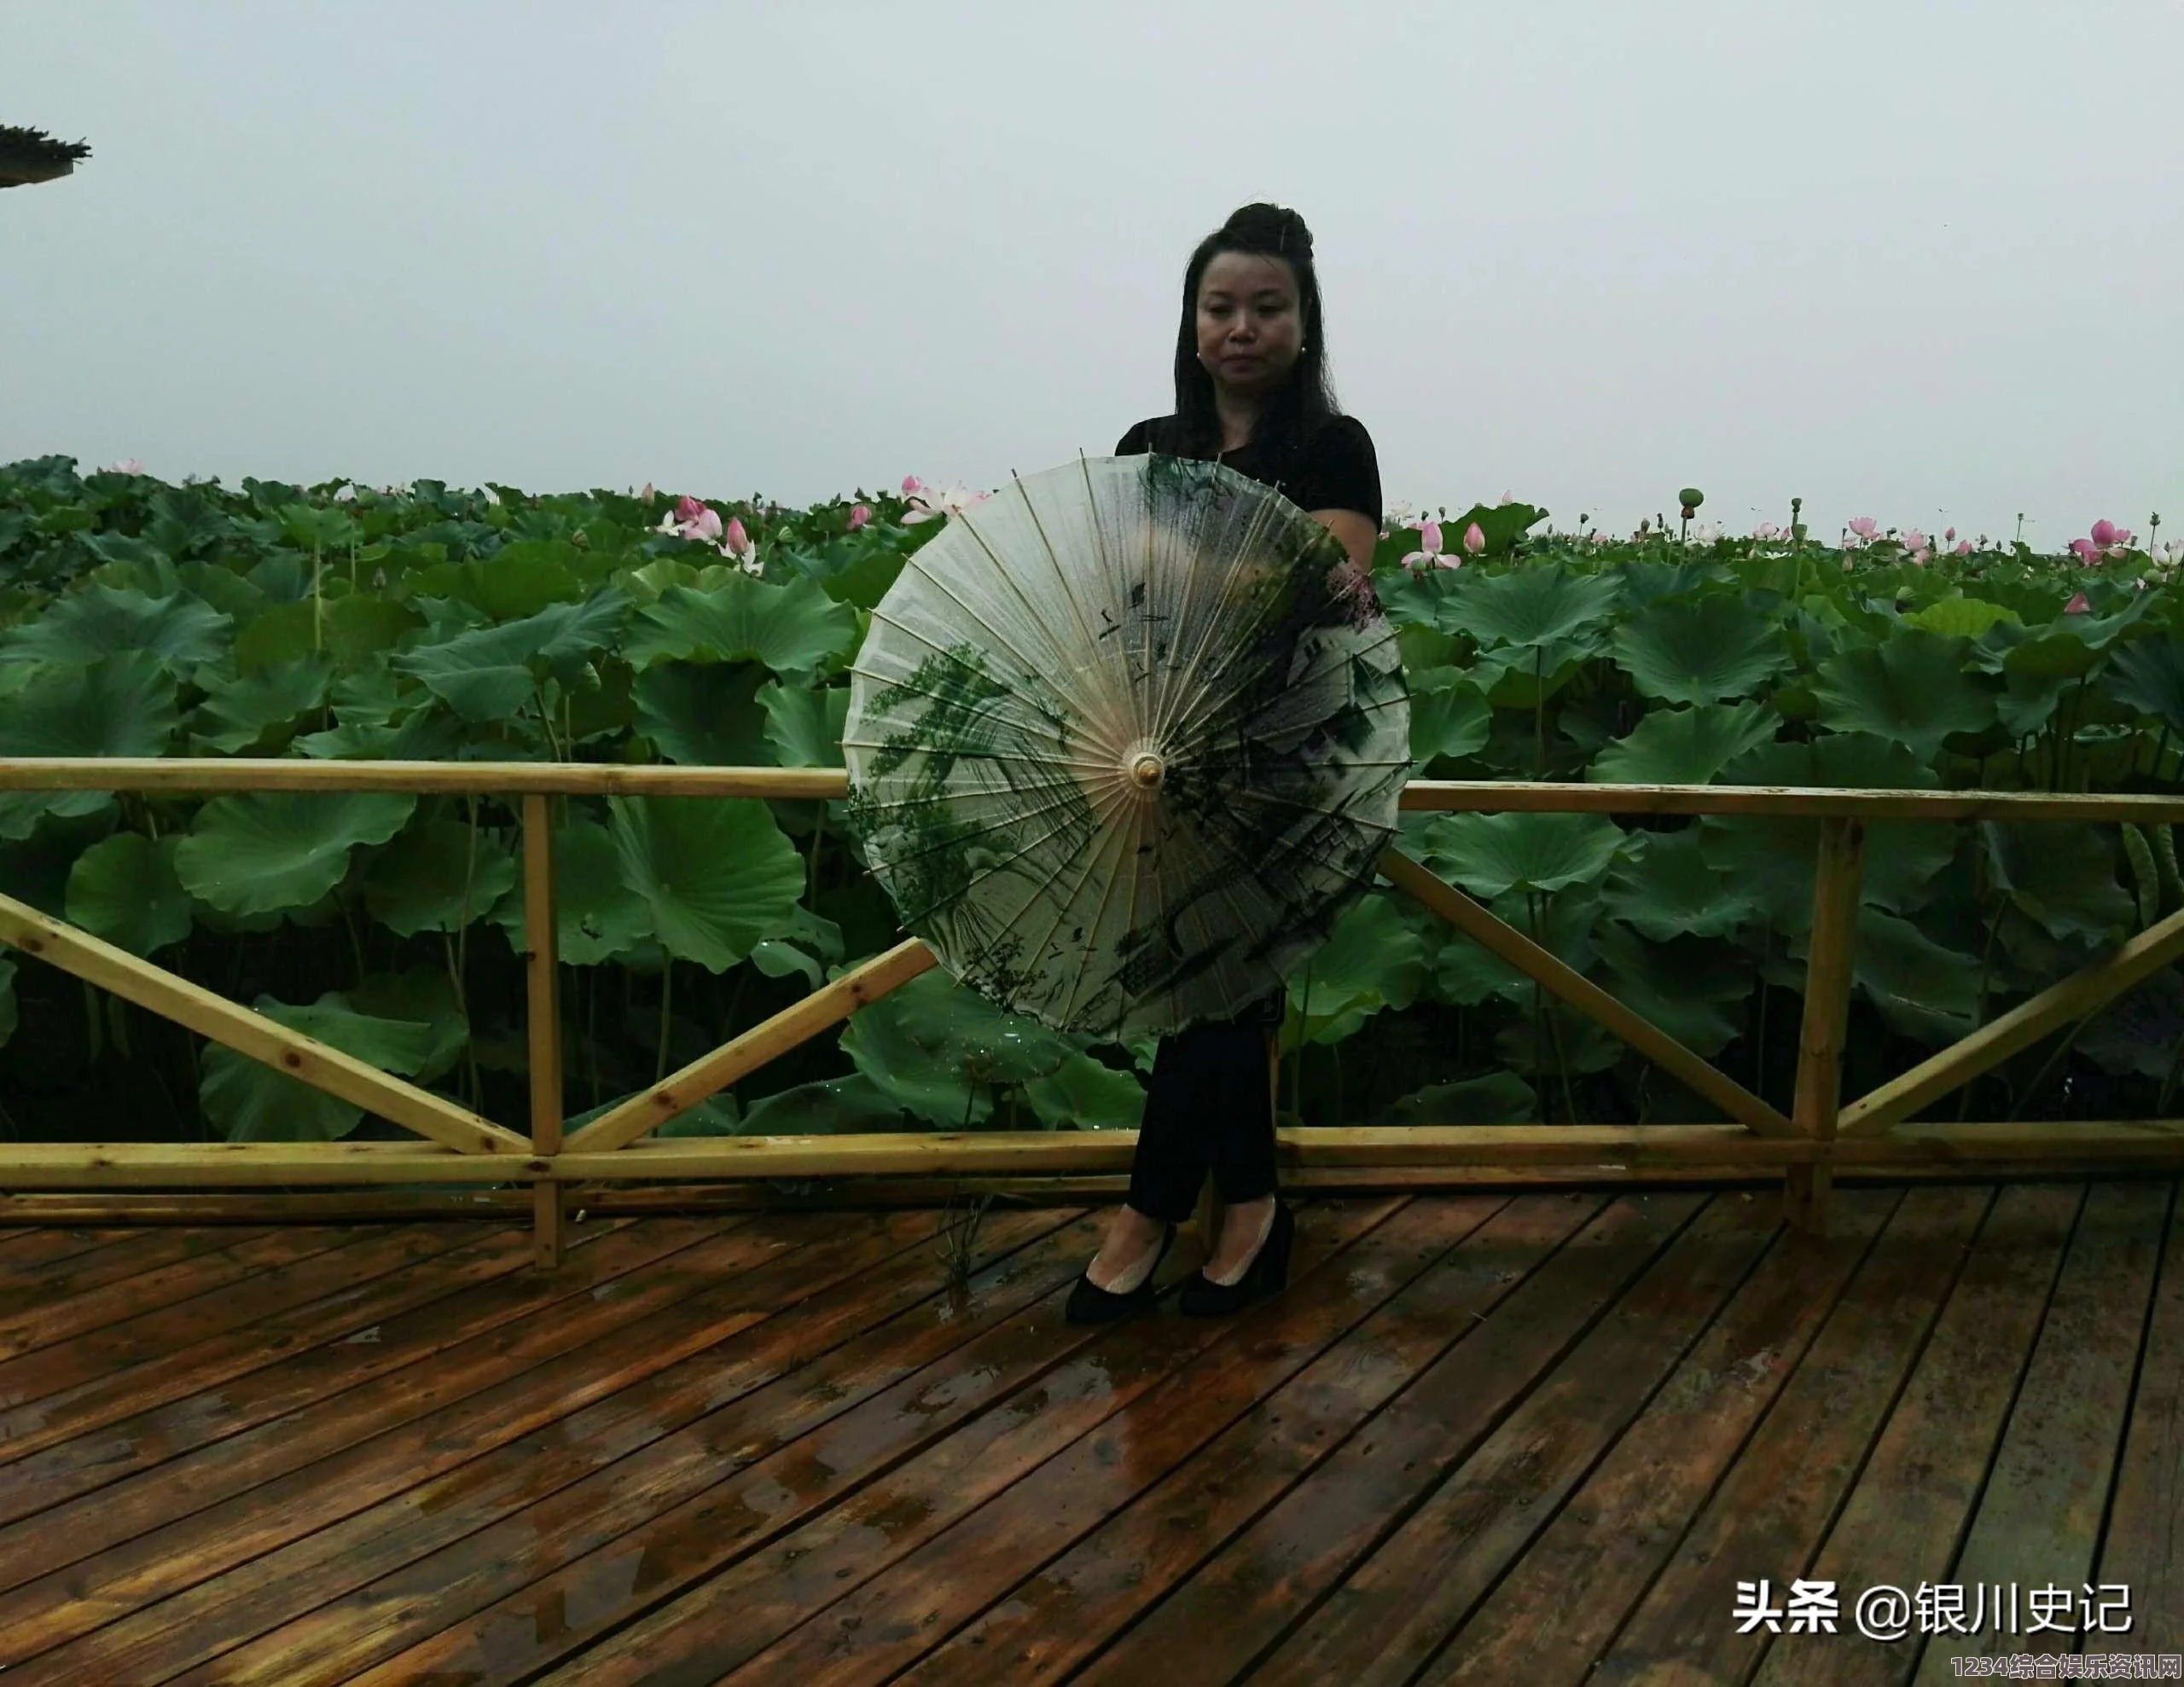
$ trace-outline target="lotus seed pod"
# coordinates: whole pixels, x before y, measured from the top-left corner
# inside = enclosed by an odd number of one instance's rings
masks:
[[[1703,502],[1703,494],[1698,488],[1687,487],[1682,490],[1679,494],[1679,501],[1685,508],[1687,514],[1696,510]]]

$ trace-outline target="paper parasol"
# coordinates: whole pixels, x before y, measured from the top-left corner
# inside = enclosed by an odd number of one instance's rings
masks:
[[[1234,1013],[1273,990],[1369,884],[1409,771],[1409,702],[1394,640],[1364,575],[1324,527],[1271,489],[1220,464],[1157,455],[1085,460],[1030,478],[959,513],[912,558],[879,606],[854,667],[844,739],[852,826],[906,929],[925,939],[955,977],[1004,1006],[1054,1027],[1116,1040],[1160,1034]]]

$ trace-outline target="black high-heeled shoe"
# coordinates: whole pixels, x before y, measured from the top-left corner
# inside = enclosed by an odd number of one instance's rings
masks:
[[[1136,1289],[1119,1293],[1100,1289],[1089,1279],[1089,1265],[1073,1286],[1064,1311],[1066,1322],[1072,1325],[1095,1325],[1116,1321],[1149,1308],[1156,1299],[1158,1271],[1174,1239],[1176,1225],[1164,1222],[1162,1238],[1150,1268]]]
[[[1216,1316],[1231,1313],[1246,1305],[1286,1286],[1294,1234],[1294,1215],[1277,1196],[1275,1215],[1268,1234],[1241,1278],[1231,1284],[1217,1284],[1206,1278],[1202,1269],[1185,1280],[1179,1298],[1179,1311],[1192,1316]]]

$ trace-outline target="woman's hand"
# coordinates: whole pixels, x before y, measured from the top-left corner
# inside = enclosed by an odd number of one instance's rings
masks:
[[[1312,512],[1313,518],[1327,527],[1339,541],[1356,567],[1369,578],[1379,531],[1374,521],[1359,512],[1340,509],[1328,509]]]

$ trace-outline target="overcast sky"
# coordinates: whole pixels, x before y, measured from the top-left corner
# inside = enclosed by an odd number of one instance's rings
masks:
[[[2184,14],[2175,0],[1525,0],[1525,4],[1102,0],[1097,4],[651,3],[0,0],[0,118],[95,147],[72,178],[0,193],[0,461],[60,451],[90,465],[133,456],[158,475],[511,483],[534,490],[636,485],[803,502],[917,475],[981,487],[1112,446],[1130,422],[1167,410],[1182,266],[1196,240],[1250,199],[1293,205],[1316,231],[1339,395],[1374,435],[1391,504],[1519,497],[1627,529],[1693,481],[1731,527],[1785,519],[1793,493],[1824,533],[1849,516],[2007,534],[2057,547],[2101,515],[2140,529],[2152,508],[2184,533]]]

